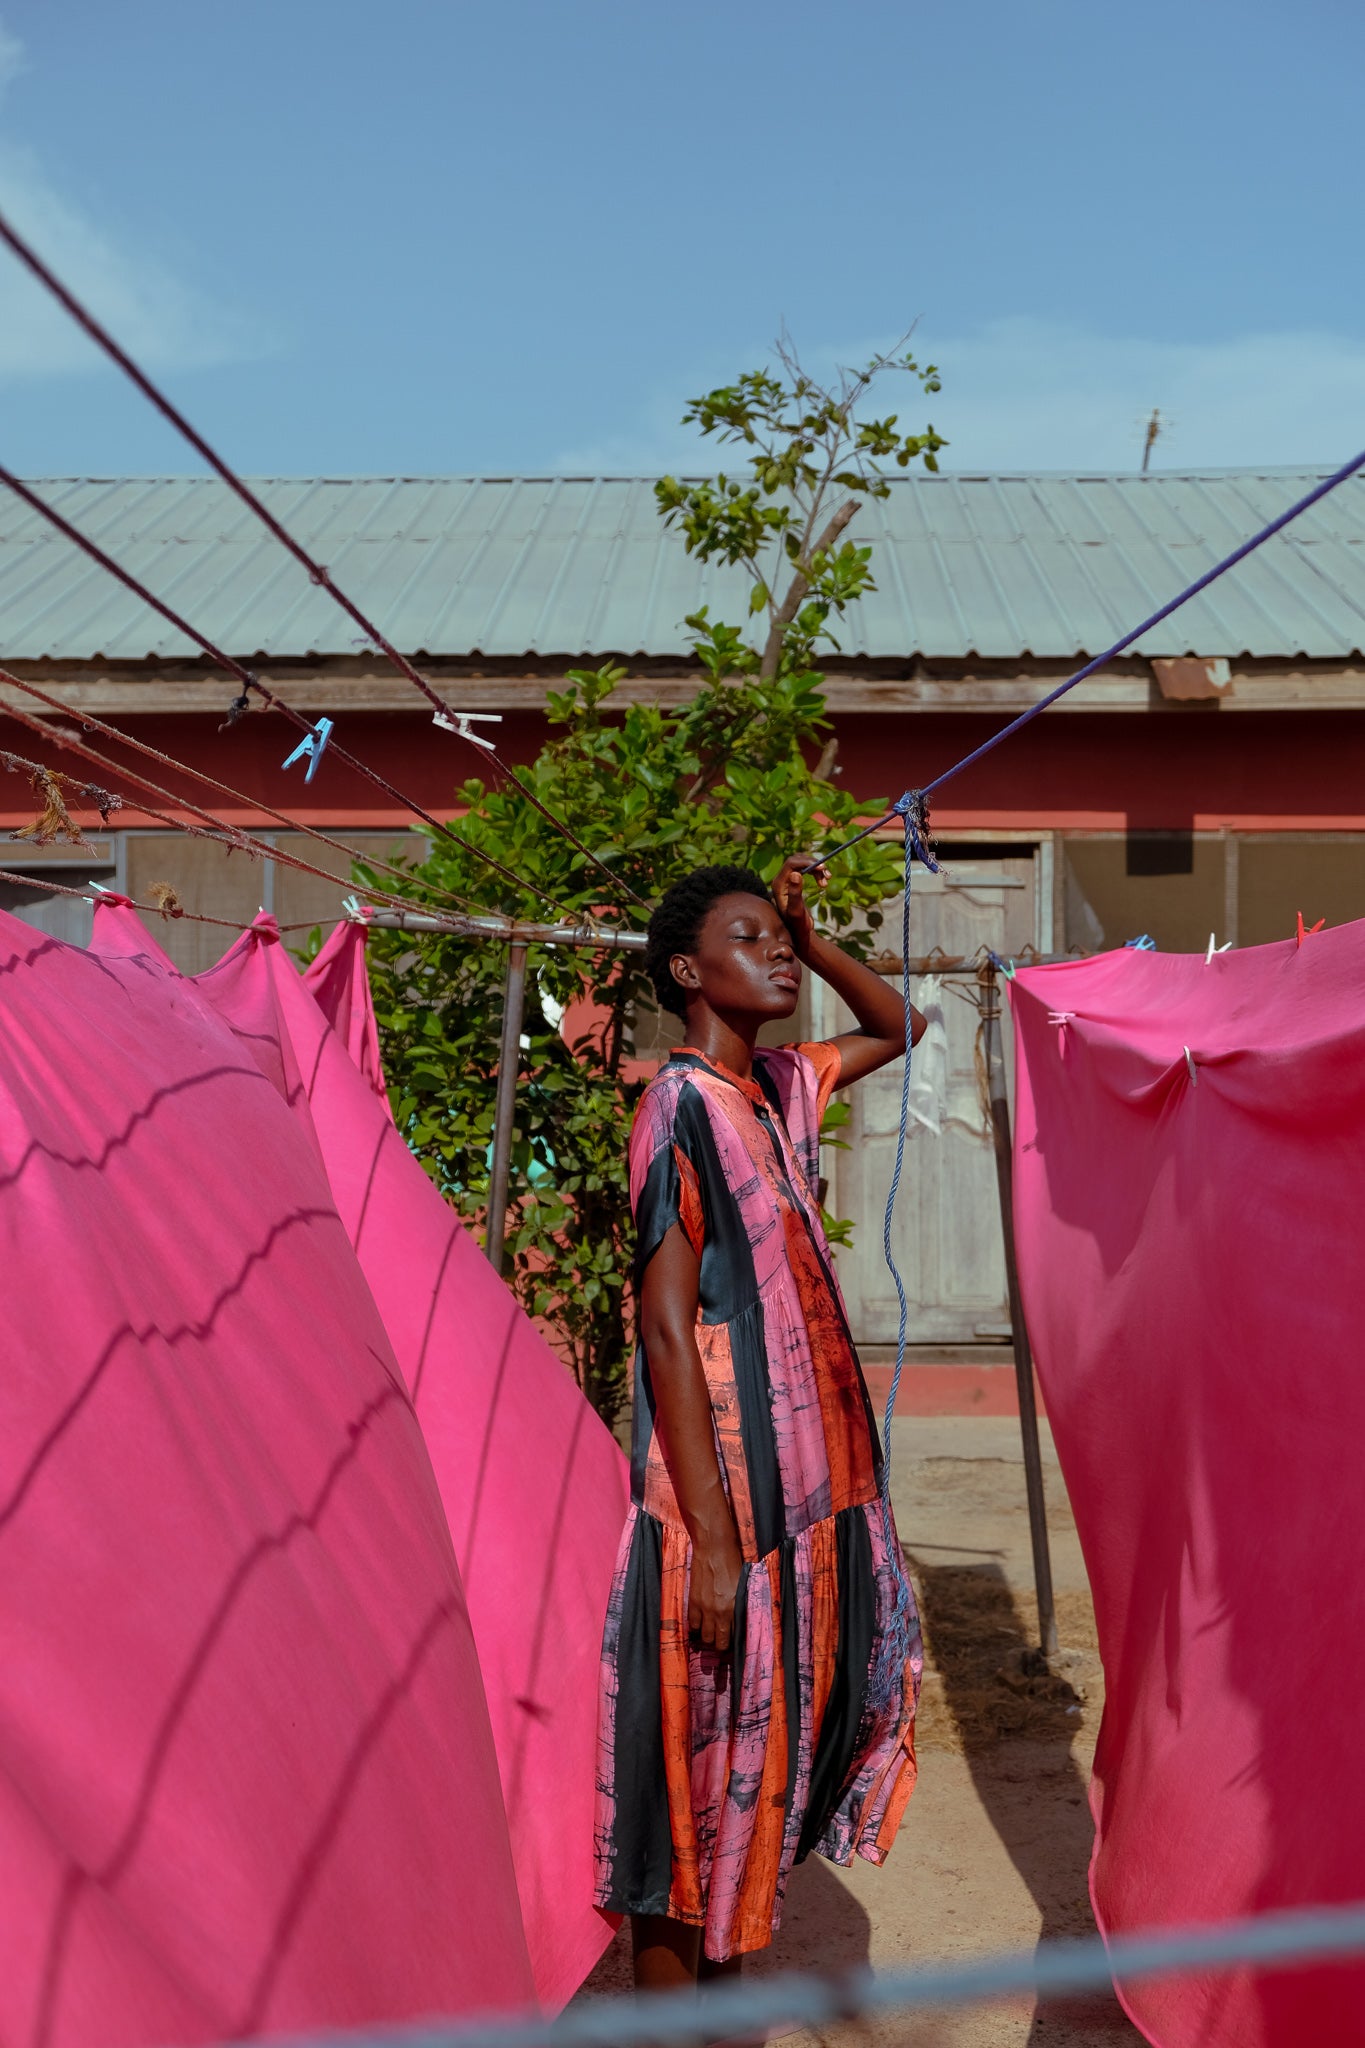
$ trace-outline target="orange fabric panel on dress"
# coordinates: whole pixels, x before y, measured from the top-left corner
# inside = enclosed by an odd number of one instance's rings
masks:
[[[812,1708],[809,1738],[812,1754],[817,1749],[834,1676],[838,1640],[839,1606],[836,1533],[833,1519],[825,1519],[813,1525],[810,1540],[810,1559],[812,1602]]]
[[[758,1557],[747,1461],[743,1442],[739,1396],[732,1359],[728,1325],[703,1323],[699,1318],[696,1328],[696,1341],[705,1376],[730,1504],[743,1555],[751,1563]]]
[[[817,1100],[817,1120],[822,1119],[832,1094],[839,1084],[842,1065],[842,1057],[838,1047],[832,1041],[801,1043],[796,1050],[807,1058],[815,1071],[818,1085]]]
[[[903,1744],[906,1754],[906,1760],[902,1767],[876,1839],[876,1847],[884,1855],[890,1851],[917,1780],[917,1764],[914,1739],[914,1722],[906,1730]]]
[[[696,1257],[701,1258],[705,1234],[703,1207],[699,1180],[694,1164],[676,1143],[673,1148],[679,1179],[679,1221]]]
[[[730,1952],[743,1954],[768,1945],[772,1939],[774,1902],[777,1896],[785,1829],[789,1738],[783,1656],[783,1627],[794,1625],[794,1616],[783,1615],[780,1602],[781,1562],[779,1553],[771,1553],[763,1562],[770,1581],[772,1622],[772,1695],[766,1748],[753,1828]]]
[[[832,1515],[851,1505],[871,1500],[876,1491],[876,1479],[859,1370],[840,1315],[803,1217],[789,1208],[782,1211],[789,1261],[809,1337],[811,1357],[817,1362],[816,1380],[830,1479]]]
[[[704,1914],[691,1786],[692,1760],[688,1615],[690,1546],[683,1531],[667,1527],[663,1532],[660,1622],[660,1685],[664,1766],[672,1841],[672,1881],[669,1900],[670,1917],[697,1922]]]

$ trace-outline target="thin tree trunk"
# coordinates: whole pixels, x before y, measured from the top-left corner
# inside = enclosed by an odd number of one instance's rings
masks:
[[[760,679],[769,680],[776,675],[787,630],[796,616],[809,589],[809,565],[813,556],[830,550],[858,510],[859,500],[850,498],[836,511],[814,548],[798,560],[791,582],[780,606],[773,616],[760,667]]]

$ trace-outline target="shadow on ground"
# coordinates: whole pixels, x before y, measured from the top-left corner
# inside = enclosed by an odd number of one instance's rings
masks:
[[[921,1730],[922,1747],[957,1748],[966,1759],[981,1805],[1034,1900],[1041,1918],[1040,1943],[1094,1934],[1086,1877],[1094,1837],[1085,1778],[1071,1748],[1086,1707],[1085,1693],[1099,1682],[1089,1598],[1058,1603],[1062,1640],[1088,1653],[1074,1685],[1048,1671],[1037,1652],[1036,1613],[1021,1611],[999,1564],[952,1565],[925,1563],[906,1553],[920,1599],[927,1647]],[[1074,2000],[1043,2002],[1036,2008],[1028,2040],[1038,2044],[1057,2040],[1065,2027],[1112,2028],[1116,2037],[1139,2038],[1111,1992]]]

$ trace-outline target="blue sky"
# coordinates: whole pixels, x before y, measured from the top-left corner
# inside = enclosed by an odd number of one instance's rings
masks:
[[[1365,308],[1357,97],[1365,66],[1365,13],[1356,0],[957,1],[952,5],[613,0],[385,0],[237,0],[229,9],[158,0],[0,0],[0,202],[240,466],[257,474],[642,471],[705,466],[679,416],[687,396],[760,361],[783,321],[813,366],[862,357],[917,319],[917,344],[943,368],[944,392],[929,405],[904,388],[886,403],[949,434],[945,467],[1136,467],[1142,418],[1156,404],[1172,418],[1158,465],[1328,462],[1365,445]],[[0,268],[0,459],[31,474],[185,472],[193,459],[5,261]]]

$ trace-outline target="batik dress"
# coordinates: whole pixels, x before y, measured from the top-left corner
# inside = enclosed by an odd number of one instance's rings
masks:
[[[915,1780],[913,1725],[921,1665],[919,1627],[889,1509],[880,1501],[881,1448],[814,1197],[820,1120],[840,1070],[836,1046],[817,1044],[756,1053],[751,1082],[687,1049],[674,1054],[644,1092],[630,1144],[631,1195],[637,1230],[636,1286],[668,1230],[680,1224],[700,1259],[697,1342],[708,1385],[717,1451],[744,1558],[728,1655],[691,1646],[687,1622],[691,1548],[656,1431],[649,1362],[641,1345],[636,1358],[631,1506],[621,1545],[604,1636],[595,1851],[598,1905],[611,1911],[667,1916],[704,1929],[705,1954],[717,1961],[766,1946],[778,1926],[788,1872],[813,1849],[840,1864],[886,1857]]]

